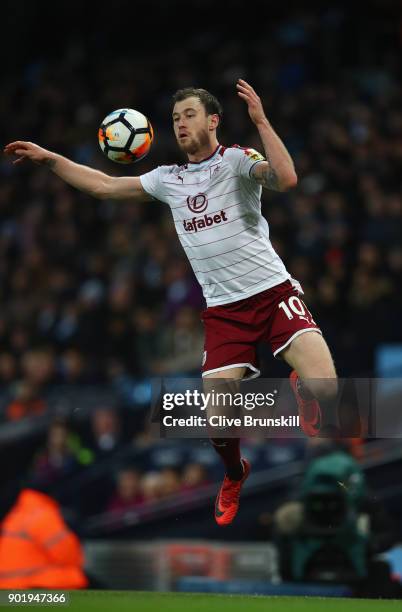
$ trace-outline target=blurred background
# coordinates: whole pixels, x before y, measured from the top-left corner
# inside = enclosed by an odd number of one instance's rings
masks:
[[[285,439],[243,441],[254,468],[235,524],[223,533],[213,522],[212,505],[223,470],[207,440],[156,440],[147,424],[152,376],[199,376],[204,337],[199,315],[204,306],[202,295],[177,239],[168,206],[158,203],[134,205],[130,202],[97,201],[70,188],[46,169],[27,164],[16,167],[4,156],[0,160],[0,401],[1,513],[6,516],[19,486],[38,486],[61,503],[66,520],[84,544],[88,573],[106,588],[177,589],[250,588],[252,593],[290,582],[338,585],[361,584],[381,566],[385,577],[375,593],[384,593],[402,572],[402,489],[400,481],[402,446],[399,439],[364,440],[358,437],[344,442]],[[219,142],[262,148],[245,106],[234,91],[238,76],[247,79],[262,97],[267,115],[292,155],[300,180],[292,193],[263,193],[263,212],[269,221],[272,241],[291,274],[303,284],[307,302],[328,341],[341,377],[402,377],[402,181],[402,15],[399,1],[369,0],[363,7],[335,0],[319,7],[312,2],[264,3],[248,7],[235,0],[228,5],[205,0],[135,3],[29,3],[4,0],[2,38],[1,143],[25,139],[114,175],[145,173],[158,165],[181,162],[171,126],[171,98],[176,89],[187,86],[203,87],[215,94],[225,107]],[[150,155],[137,165],[121,168],[104,158],[97,143],[97,129],[106,113],[125,106],[141,110],[152,122],[156,137]],[[308,521],[309,504],[303,477],[316,460],[340,454],[351,458],[347,474],[338,477],[364,480],[364,490],[351,500],[320,489],[321,519]],[[287,376],[287,368],[261,347],[262,368],[264,376]],[[328,540],[341,529],[346,541],[357,538],[353,553],[346,547],[337,562]]]

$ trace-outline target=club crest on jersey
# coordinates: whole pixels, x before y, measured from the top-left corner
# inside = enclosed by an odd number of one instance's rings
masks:
[[[194,196],[187,196],[187,203],[188,207],[192,212],[197,213],[201,213],[206,210],[208,205],[208,201],[207,196],[203,193],[199,193]]]

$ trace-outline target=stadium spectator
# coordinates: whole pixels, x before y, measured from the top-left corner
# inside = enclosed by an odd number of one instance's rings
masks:
[[[160,500],[163,496],[164,492],[164,484],[163,479],[160,473],[156,471],[151,471],[144,474],[141,479],[141,489],[143,496],[144,502],[152,502]]]
[[[199,313],[189,306],[184,306],[177,310],[173,324],[161,332],[159,348],[159,359],[151,363],[151,368],[154,374],[159,375],[169,374],[178,376],[181,375],[196,375],[199,371],[199,365],[201,361],[204,341],[200,320]]]
[[[31,472],[32,478],[43,486],[49,487],[57,483],[61,479],[72,475],[78,470],[79,466],[76,456],[71,447],[71,432],[67,425],[61,421],[55,421],[50,425],[47,436],[46,448],[38,454],[34,461]]]
[[[25,380],[32,385],[34,385],[38,390],[43,389],[55,379],[55,363],[53,351],[47,348],[31,349],[24,353],[22,357],[22,372]]]
[[[59,361],[59,374],[62,382],[66,384],[71,384],[75,385],[88,383],[93,381],[90,374],[87,361],[84,355],[77,349],[73,347],[68,347],[65,351],[61,353]]]
[[[182,258],[171,258],[165,269],[164,281],[166,289],[165,315],[168,321],[173,320],[177,321],[180,309],[184,310],[184,306],[191,307],[199,311],[203,304],[202,292],[192,273],[188,270],[188,263]]]
[[[141,476],[137,469],[128,467],[120,470],[119,471],[116,478],[116,488],[107,506],[108,511],[120,514],[136,508],[142,504],[144,500],[141,490]]]
[[[46,402],[39,394],[36,386],[28,381],[22,380],[14,386],[14,398],[6,409],[6,417],[8,421],[18,421],[25,418],[43,415],[46,411],[47,407]]]
[[[162,483],[162,496],[167,497],[176,494],[180,491],[181,487],[181,481],[180,476],[178,470],[173,467],[166,467],[161,470],[160,475]]]
[[[210,483],[207,472],[206,467],[199,463],[188,463],[184,468],[182,476],[182,491],[189,492],[193,492],[201,489],[206,486]]]
[[[5,351],[0,354],[0,383],[4,388],[12,384],[16,380],[18,375],[17,366],[17,361],[14,355],[7,351]]]
[[[134,338],[135,363],[138,367],[140,375],[148,375],[152,368],[152,364],[155,359],[155,355],[158,355],[160,340],[159,341],[158,317],[158,313],[147,308],[143,307],[139,307],[134,310],[131,320]]]
[[[90,445],[92,449],[98,457],[111,453],[117,450],[122,439],[120,418],[117,412],[111,408],[107,407],[99,407],[92,413],[91,420],[92,439]]]

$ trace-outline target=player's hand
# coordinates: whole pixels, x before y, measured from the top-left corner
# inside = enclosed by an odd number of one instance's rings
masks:
[[[248,110],[251,120],[257,125],[267,120],[262,104],[261,100],[255,91],[247,82],[242,79],[238,79],[236,86],[238,95],[246,102],[248,106]]]
[[[22,162],[27,159],[28,159],[38,164],[43,164],[50,163],[54,156],[53,153],[31,142],[20,141],[16,141],[6,145],[3,152],[7,155],[15,155],[18,157],[13,162],[14,165]]]

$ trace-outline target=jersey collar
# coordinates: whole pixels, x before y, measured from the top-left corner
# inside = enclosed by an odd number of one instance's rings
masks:
[[[192,162],[188,161],[186,165],[187,166],[196,166],[212,159],[218,152],[221,147],[221,146],[219,143],[216,148],[211,155],[197,162]]]

